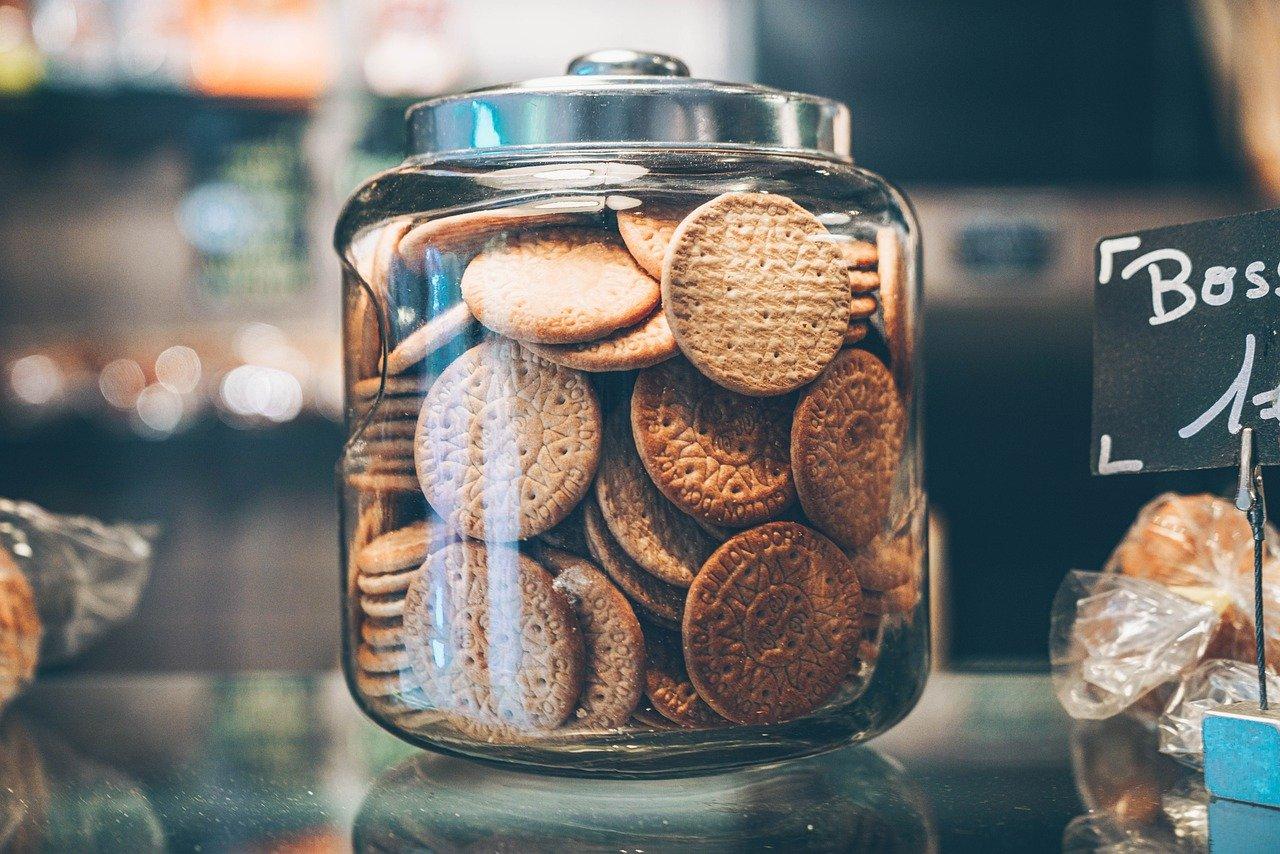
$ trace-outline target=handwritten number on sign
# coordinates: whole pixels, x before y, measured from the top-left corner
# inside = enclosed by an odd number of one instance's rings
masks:
[[[1241,366],[1236,376],[1225,392],[1203,414],[1177,432],[1180,438],[1187,439],[1195,436],[1230,406],[1227,423],[1228,432],[1233,435],[1238,434],[1241,429],[1241,415],[1251,378],[1256,350],[1256,337],[1247,333]],[[1252,404],[1260,407],[1258,415],[1261,420],[1280,420],[1280,388],[1256,393],[1251,400]]]

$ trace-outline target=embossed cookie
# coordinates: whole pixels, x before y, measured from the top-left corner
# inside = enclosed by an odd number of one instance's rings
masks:
[[[791,433],[791,462],[796,488],[806,514],[820,530],[848,549],[865,545],[883,529],[889,510],[894,476],[902,448],[905,420],[891,374],[879,359],[864,350],[846,349],[802,395],[795,410]]]
[[[429,355],[467,331],[475,319],[466,303],[460,302],[437,315],[407,336],[394,347],[387,357],[386,373],[391,376],[403,373]]]
[[[612,728],[625,724],[643,694],[645,657],[644,640],[640,625],[626,597],[603,575],[583,560],[563,569],[554,580],[554,587],[566,595],[574,610],[583,635],[585,658],[582,695],[574,717],[574,723],[593,729]]]
[[[656,279],[660,279],[665,255],[675,230],[686,213],[670,207],[646,205],[642,207],[621,211],[617,213],[618,230],[627,248],[642,268]]]
[[[381,389],[384,395],[389,397],[411,395],[422,396],[426,391],[428,386],[418,377],[391,376],[387,378],[384,386],[381,376],[373,376],[357,381],[352,388],[353,396],[366,400],[376,397]]]
[[[483,325],[504,335],[524,341],[554,344],[564,344],[595,340],[644,320],[659,303],[659,284],[644,272],[617,239],[606,232],[582,228],[553,228],[513,235],[476,256],[468,265],[461,280],[463,298]]]
[[[693,519],[666,499],[654,485],[637,453],[628,412],[619,407],[606,420],[604,443],[599,469],[594,485],[595,496],[603,517],[614,539],[638,565],[667,583],[687,588],[697,571],[716,546]]]
[[[727,723],[700,698],[686,670],[679,636],[651,628],[645,635],[645,645],[647,653],[645,695],[656,712],[664,718],[685,728],[698,728]]]
[[[676,359],[641,372],[635,382],[630,411],[635,444],[645,468],[661,492],[682,511],[714,524],[741,527],[769,519],[785,509],[795,498],[789,449],[790,401],[779,399],[760,400],[740,395],[711,383],[684,360]]]
[[[408,668],[408,656],[403,647],[375,647],[363,644],[357,648],[356,657],[357,665],[363,671],[369,673],[397,673]]]
[[[361,621],[360,632],[362,641],[366,644],[373,647],[390,647],[403,646],[404,638],[403,623],[401,619],[374,619],[370,618]]]
[[[793,522],[774,522],[740,533],[723,544],[702,568],[690,589],[683,621],[685,659],[691,681],[707,704],[729,720],[745,724],[775,723],[801,717],[824,703],[855,668],[861,625],[860,586],[853,566],[834,543],[811,529]]]
[[[665,626],[674,628],[679,626],[684,607],[685,590],[660,580],[637,565],[613,539],[595,501],[584,502],[584,516],[586,539],[594,560],[620,589],[653,620]]]
[[[813,215],[785,196],[757,193],[727,193],[693,210],[676,229],[666,256],[661,284],[663,306],[680,349],[700,371],[724,387],[752,396],[772,396],[793,390],[813,380],[839,351],[848,323],[850,288],[847,265],[822,224]]]
[[[552,587],[552,579],[541,566],[509,545],[491,548],[473,541],[454,543],[432,554],[405,598],[405,641],[414,675],[437,705],[478,720],[522,729],[547,730],[563,724],[575,707],[582,688],[583,648],[581,635],[567,599]]]
[[[844,346],[853,346],[865,339],[869,332],[868,323],[864,320],[851,320],[850,324],[845,334],[844,341]]]
[[[660,363],[675,355],[677,347],[664,312],[659,308],[645,320],[635,326],[622,329],[596,341],[573,344],[542,344],[526,343],[527,347],[552,362],[579,370],[591,372],[602,372],[640,369]]]
[[[415,464],[423,492],[438,515],[466,536],[492,541],[523,539],[545,532],[565,518],[586,493],[597,468],[601,444],[601,412],[595,393],[585,375],[543,360],[509,339],[484,342],[461,355],[434,383],[424,402],[415,439]]]

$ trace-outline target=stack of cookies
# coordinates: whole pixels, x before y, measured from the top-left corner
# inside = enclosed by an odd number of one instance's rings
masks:
[[[902,319],[900,263],[883,263],[897,236],[863,240],[831,233],[814,214],[780,194],[734,192],[692,206],[661,198],[599,219],[510,209],[387,225],[365,270],[374,280],[347,323],[349,352],[363,354],[350,393],[354,432],[345,476],[362,514],[394,495],[424,496],[430,511],[406,524],[375,513],[352,541],[353,669],[359,690],[404,728],[492,741],[513,741],[590,730],[775,724],[814,713],[866,674],[879,649],[885,615],[913,613],[920,599],[918,531],[905,527],[919,513],[895,511],[907,421],[894,354],[910,351],[890,340]],[[393,318],[420,315],[423,322],[400,331]],[[364,339],[388,332],[387,346]]]

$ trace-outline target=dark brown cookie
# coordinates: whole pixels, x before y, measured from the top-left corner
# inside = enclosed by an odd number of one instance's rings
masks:
[[[795,499],[789,451],[791,408],[788,398],[756,399],[724,389],[706,379],[684,359],[674,359],[641,372],[636,379],[630,410],[634,441],[645,468],[665,497],[686,513],[713,524],[743,527],[773,518]]]
[[[791,467],[803,510],[818,529],[849,549],[865,545],[883,530],[888,519],[894,478],[902,451],[906,419],[891,375],[883,363],[868,351],[845,348],[802,395],[796,407],[791,430]]]
[[[613,539],[595,502],[587,500],[584,504],[584,516],[586,539],[594,560],[610,577],[624,593],[654,621],[673,628],[678,627],[684,607],[684,590],[662,581],[637,565]]]
[[[627,599],[606,577],[582,559],[576,564],[563,569],[555,579],[554,587],[567,596],[576,614],[583,636],[585,652],[585,667],[582,694],[572,723],[592,729],[606,729],[625,725],[643,693],[645,660],[644,639],[640,625]]]
[[[698,728],[726,724],[725,720],[701,699],[687,672],[678,636],[650,626],[645,633],[645,646],[647,655],[645,683],[645,695],[656,712],[664,718],[685,728]]]
[[[405,641],[415,675],[439,708],[450,709],[478,721],[528,730],[552,730],[569,718],[582,689],[583,641],[567,599],[552,587],[551,575],[531,558],[519,554],[512,545],[489,547],[473,541],[454,543],[433,553],[407,593],[405,605]]]
[[[855,568],[835,544],[815,531],[793,522],[773,522],[740,533],[723,544],[701,569],[690,590],[683,621],[685,659],[691,681],[702,698],[721,715],[741,724],[769,724],[805,716],[827,700],[854,669],[860,637],[861,594]]]

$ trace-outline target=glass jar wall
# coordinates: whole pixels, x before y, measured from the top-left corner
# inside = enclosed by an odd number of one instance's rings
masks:
[[[338,228],[345,269],[348,443],[341,464],[345,665],[353,695],[374,720],[412,742],[448,752],[561,773],[650,774],[709,770],[809,753],[880,733],[909,712],[924,685],[928,651],[925,529],[914,364],[918,294],[917,234],[904,198],[882,180],[838,157],[741,147],[548,145],[414,158],[357,191]]]

